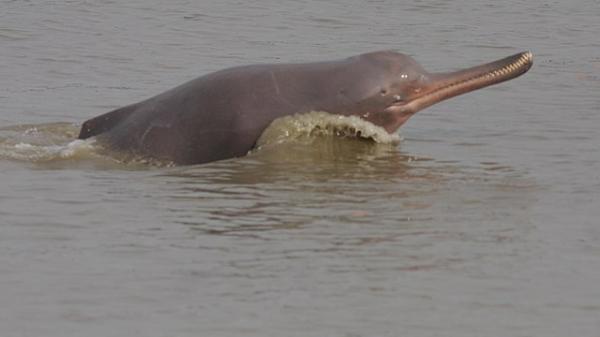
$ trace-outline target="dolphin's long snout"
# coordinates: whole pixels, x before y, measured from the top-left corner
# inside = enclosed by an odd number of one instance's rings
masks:
[[[428,82],[420,91],[419,95],[408,104],[407,108],[414,112],[418,111],[443,100],[517,77],[523,74],[529,70],[533,63],[533,56],[531,52],[526,51],[489,63],[449,73],[436,73],[428,75]]]

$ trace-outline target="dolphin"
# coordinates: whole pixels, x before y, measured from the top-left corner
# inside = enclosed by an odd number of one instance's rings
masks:
[[[410,56],[392,51],[378,51],[332,61],[290,64],[259,64],[234,67],[207,74],[146,100],[117,109],[83,122],[78,139],[94,137],[100,144],[108,149],[176,164],[197,164],[246,155],[255,145],[256,141],[273,120],[285,116],[320,111],[347,116],[356,116],[383,128],[392,134],[415,113],[442,100],[514,78],[528,71],[533,63],[532,52],[523,52],[489,63],[457,71],[442,73],[429,73]]]

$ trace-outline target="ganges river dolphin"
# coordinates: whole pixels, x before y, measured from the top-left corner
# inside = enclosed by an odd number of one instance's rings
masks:
[[[354,115],[383,128],[392,134],[416,112],[442,100],[514,78],[526,72],[532,65],[533,57],[530,52],[519,53],[493,62],[462,70],[444,73],[428,73],[412,57],[393,51],[379,51],[333,61],[292,64],[263,64],[234,67],[205,75],[146,100],[117,109],[84,122],[79,135],[81,140],[95,136],[97,141],[108,149],[148,158],[180,164],[197,164],[245,155],[255,146],[256,141],[273,120],[285,116],[320,111],[347,116]]]

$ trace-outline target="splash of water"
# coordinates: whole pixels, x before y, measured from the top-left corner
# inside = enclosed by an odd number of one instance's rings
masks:
[[[401,141],[401,137],[397,134],[390,134],[382,128],[366,121],[356,116],[348,116],[334,115],[326,112],[318,111],[314,111],[309,113],[283,117],[275,120],[271,124],[262,134],[257,143],[258,148],[269,145],[281,144],[288,142],[296,142],[303,138],[309,137],[328,136],[369,139],[377,143],[392,144],[396,144]]]
[[[78,130],[77,126],[67,123],[52,123],[50,124],[28,125],[19,125],[0,128],[0,158],[4,159],[37,163],[78,158],[89,156],[93,154],[95,147],[95,142],[93,139],[87,140],[79,140],[75,139]]]

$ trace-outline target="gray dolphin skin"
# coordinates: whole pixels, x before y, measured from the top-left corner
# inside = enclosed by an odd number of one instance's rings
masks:
[[[141,102],[117,109],[84,122],[79,135],[80,140],[95,136],[98,142],[109,149],[178,164],[197,164],[245,155],[251,150],[262,133],[272,121],[280,117],[314,111],[321,111],[347,116],[354,115],[381,127],[390,133],[394,132],[416,112],[442,100],[514,78],[524,73],[532,66],[533,57],[530,52],[519,53],[487,64],[449,73],[428,73],[410,56],[391,51],[379,51],[333,61],[298,64],[264,64],[235,67],[208,74]]]

